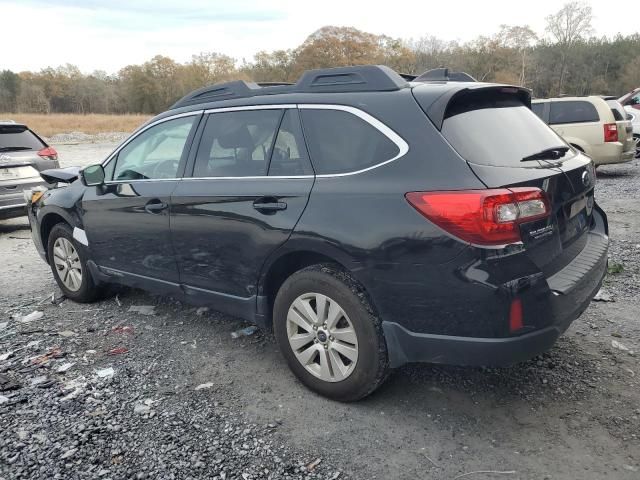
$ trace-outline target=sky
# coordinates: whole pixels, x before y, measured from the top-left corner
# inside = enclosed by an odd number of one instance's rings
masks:
[[[501,24],[516,25],[530,25],[539,35],[544,33],[545,17],[559,9],[563,3],[559,0],[491,0],[419,1],[333,0],[314,1],[298,0],[104,0],[0,0],[0,30],[4,45],[0,50],[0,69],[37,71],[43,68],[69,63],[78,66],[85,74],[98,69],[113,74],[126,65],[143,63],[159,53],[184,63],[194,54],[214,51],[232,56],[240,62],[244,59],[250,62],[257,51],[295,48],[309,35],[324,25],[351,26],[373,33],[408,39],[432,35],[447,40],[467,41],[481,35],[490,35],[496,32]],[[611,8],[611,0],[590,0],[594,15],[593,27],[597,35],[631,34],[640,30],[637,20],[633,15],[621,15],[620,8]]]

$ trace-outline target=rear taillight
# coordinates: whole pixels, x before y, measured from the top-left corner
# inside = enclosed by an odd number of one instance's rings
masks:
[[[39,156],[48,160],[57,160],[58,156],[57,151],[52,147],[49,147],[42,149],[36,153],[39,155]]]
[[[604,124],[604,142],[617,142],[618,140],[618,131],[617,124],[615,123],[607,123],[609,124]]]
[[[544,192],[538,188],[518,187],[519,188],[457,191],[411,192],[406,194],[407,201],[425,217],[449,233],[463,240],[477,245],[492,246],[502,245],[521,241],[519,224],[547,217],[550,213],[549,203]]]

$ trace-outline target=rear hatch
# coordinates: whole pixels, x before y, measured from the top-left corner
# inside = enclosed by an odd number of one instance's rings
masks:
[[[635,150],[635,143],[633,137],[633,127],[632,122],[624,108],[617,100],[607,99],[606,102],[610,108],[616,122],[618,134],[618,141],[623,144],[623,151],[627,152]]]
[[[39,178],[39,170],[57,167],[57,155],[54,150],[50,148],[36,135],[24,125],[11,123],[1,123],[0,128],[0,185],[6,186],[23,183],[28,180]]]
[[[520,233],[527,255],[548,277],[559,271],[573,260],[587,244],[588,232],[593,222],[595,171],[592,161],[572,148],[531,111],[529,92],[519,87],[492,86],[473,86],[437,100],[430,105],[420,104],[448,142],[468,164],[477,177],[489,188],[536,187],[546,192],[551,208],[550,217],[520,224]],[[414,95],[421,104],[420,86],[414,89]]]

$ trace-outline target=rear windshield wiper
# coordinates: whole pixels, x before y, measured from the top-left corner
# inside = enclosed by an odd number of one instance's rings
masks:
[[[569,147],[565,146],[558,146],[549,148],[525,157],[521,159],[521,162],[531,161],[538,160],[557,160],[563,157],[570,149]]]
[[[31,150],[31,147],[19,146],[10,146],[8,147],[0,147],[0,152],[14,151]]]

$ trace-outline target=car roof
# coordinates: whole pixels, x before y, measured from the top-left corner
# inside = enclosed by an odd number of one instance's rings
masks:
[[[0,119],[0,126],[15,126],[27,128],[27,127],[25,124],[16,122],[12,120]]]

